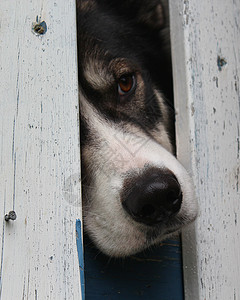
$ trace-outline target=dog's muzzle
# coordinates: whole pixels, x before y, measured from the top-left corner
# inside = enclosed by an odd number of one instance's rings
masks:
[[[122,198],[122,204],[125,210],[135,221],[151,226],[161,223],[166,223],[177,214],[180,210],[182,202],[182,193],[180,185],[173,173],[168,170],[160,170],[154,168],[133,179],[129,180],[125,183],[125,192]]]

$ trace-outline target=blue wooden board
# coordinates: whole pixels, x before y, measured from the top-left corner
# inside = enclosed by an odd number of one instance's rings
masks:
[[[84,240],[85,274],[85,278],[86,300],[135,300],[140,299],[157,300],[183,300],[182,258],[180,243],[179,239],[166,241],[159,247],[131,257],[126,259],[111,259],[99,253],[99,251],[89,246],[91,243],[86,236]]]
[[[77,219],[79,220],[76,220],[76,238],[78,255],[80,274],[81,288],[82,300],[85,300],[85,284],[84,267],[84,254],[82,240],[82,227],[81,220]]]

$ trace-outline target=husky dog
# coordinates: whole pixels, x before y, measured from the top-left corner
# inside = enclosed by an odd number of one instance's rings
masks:
[[[124,257],[140,251],[165,239],[196,218],[197,211],[192,182],[187,172],[174,156],[174,112],[172,106],[172,82],[170,50],[167,37],[168,25],[167,9],[165,1],[151,0],[77,0],[79,91],[81,122],[81,143],[84,228],[96,246],[105,254],[115,257]]]

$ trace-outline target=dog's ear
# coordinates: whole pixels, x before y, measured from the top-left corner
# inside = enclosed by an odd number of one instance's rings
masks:
[[[165,18],[166,13],[161,2],[157,0],[146,1],[140,0],[142,1],[137,0],[139,1],[134,1],[136,6],[136,14],[138,22],[146,25],[147,26],[157,30],[164,28],[166,21],[166,16]]]
[[[124,0],[120,1],[116,1],[123,15],[125,14],[133,19],[138,23],[149,27],[153,30],[159,30],[167,26],[168,7],[167,0]]]

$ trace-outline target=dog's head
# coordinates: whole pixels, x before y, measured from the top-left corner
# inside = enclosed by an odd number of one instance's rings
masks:
[[[98,248],[103,252],[111,256],[127,256],[159,242],[196,218],[196,207],[192,182],[187,172],[174,156],[174,132],[173,128],[174,114],[172,107],[171,68],[168,44],[165,39],[166,31],[164,25],[167,19],[163,6],[157,1],[128,0],[128,1],[80,0],[77,5],[78,13],[78,45],[81,127],[83,207],[85,229]]]

